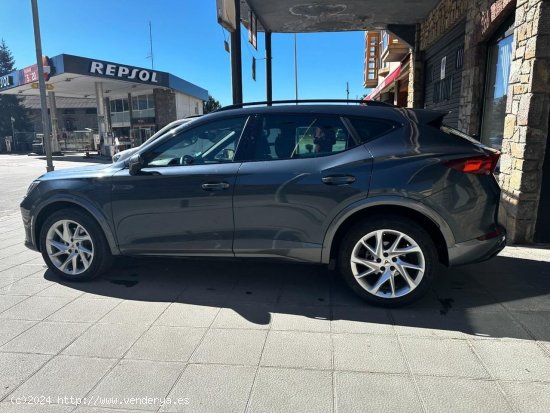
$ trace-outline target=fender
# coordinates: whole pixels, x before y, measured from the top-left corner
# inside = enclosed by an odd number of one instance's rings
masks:
[[[326,229],[321,255],[321,262],[327,265],[330,261],[330,252],[334,237],[338,229],[346,219],[357,212],[376,206],[397,206],[410,209],[420,213],[436,224],[439,228],[445,240],[447,248],[449,248],[456,244],[452,231],[448,225],[437,212],[419,201],[410,198],[388,195],[386,196],[378,196],[362,199],[353,203],[348,206],[335,216]]]
[[[109,223],[109,219],[105,215],[100,209],[87,199],[75,196],[69,193],[57,193],[35,206],[31,214],[32,218],[31,226],[33,242],[39,249],[38,241],[36,238],[36,218],[45,207],[57,202],[66,202],[74,204],[86,210],[99,224],[105,236],[112,254],[115,255],[120,255],[120,253],[114,233]]]

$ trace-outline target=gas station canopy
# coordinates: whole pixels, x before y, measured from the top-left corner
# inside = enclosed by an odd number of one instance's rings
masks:
[[[65,54],[62,54],[49,59],[45,58],[45,74],[48,90],[54,91],[57,96],[67,97],[92,98],[96,95],[95,83],[102,82],[104,94],[112,98],[128,97],[128,93],[137,94],[152,93],[153,89],[159,88],[170,89],[204,100],[208,100],[208,91],[169,73],[155,70],[130,66],[117,63]],[[33,65],[23,69],[15,71],[1,78],[0,87],[0,93],[19,95],[39,95],[37,66]]]

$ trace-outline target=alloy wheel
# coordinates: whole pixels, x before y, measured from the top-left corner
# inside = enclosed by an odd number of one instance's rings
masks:
[[[56,221],[50,228],[46,235],[46,248],[48,256],[57,269],[68,275],[77,275],[82,273],[89,269],[94,258],[94,245],[91,237],[86,228],[77,222],[67,219]]]
[[[372,295],[383,298],[396,298],[405,296],[414,290],[422,280],[426,269],[424,255],[421,248],[416,241],[406,234],[396,230],[386,229],[380,229],[369,233],[361,238],[353,248],[350,261],[352,273],[359,285]]]

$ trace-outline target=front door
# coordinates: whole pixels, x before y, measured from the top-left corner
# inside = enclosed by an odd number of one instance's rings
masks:
[[[234,197],[235,238],[234,251],[236,256],[281,256],[307,261],[320,261],[322,245],[327,223],[347,204],[367,196],[371,169],[371,161],[369,152],[353,138],[338,116],[309,114],[280,114],[266,115],[257,119],[240,148],[238,156],[243,162],[238,174]]]
[[[121,170],[113,176],[112,191],[113,218],[121,252],[129,254],[167,254],[196,255],[207,254],[232,255],[233,227],[232,197],[239,164],[233,160],[238,142],[244,131],[247,118],[242,116],[186,127],[173,137],[161,141],[141,154],[145,162],[145,166],[139,175],[130,176],[127,169]]]

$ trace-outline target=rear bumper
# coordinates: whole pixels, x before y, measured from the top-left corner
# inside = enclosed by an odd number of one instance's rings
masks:
[[[487,260],[498,254],[506,245],[506,233],[503,227],[501,234],[493,238],[486,240],[480,240],[476,239],[456,244],[448,250],[449,260],[449,266],[454,266],[474,263]]]

